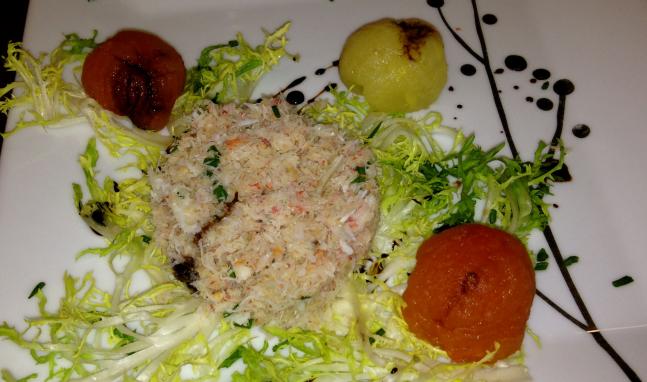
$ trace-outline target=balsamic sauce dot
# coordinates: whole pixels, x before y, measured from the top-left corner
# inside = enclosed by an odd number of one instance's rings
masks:
[[[575,90],[574,85],[570,80],[566,79],[560,79],[554,83],[553,88],[553,89],[557,95],[563,96],[571,94]]]
[[[554,203],[551,205],[555,208],[559,208],[559,205],[555,203]]]
[[[531,78],[529,81],[529,82],[534,84],[535,83],[538,81],[534,78]]]
[[[498,20],[498,19],[495,15],[491,14],[485,14],[484,16],[483,14],[482,21],[486,24],[491,25],[495,24]]]
[[[462,109],[463,107],[463,105],[462,104],[458,104],[456,107],[459,109]]]
[[[544,98],[539,98],[536,103],[538,108],[542,110],[547,111],[551,110],[553,107],[554,106],[552,101],[550,99]]]
[[[427,4],[432,7],[437,8],[439,8],[443,6],[444,4],[444,0],[427,0]]]
[[[535,69],[532,73],[533,77],[537,79],[538,80],[547,80],[550,76],[551,75],[550,71],[547,70],[542,68],[537,68],[539,69]]]
[[[572,132],[575,137],[579,138],[583,138],[587,137],[590,133],[591,131],[589,126],[585,124],[577,124],[572,128]]]
[[[534,100],[534,98],[529,96],[524,99],[528,102],[533,102]]]
[[[502,68],[498,68],[493,72],[496,74],[502,74],[504,71],[504,69]]]
[[[457,116],[456,118],[454,115],[453,120],[457,120]]]
[[[507,68],[514,71],[522,71],[526,69],[527,67],[527,61],[522,57],[518,55],[510,55],[505,58],[504,62]]]
[[[298,105],[304,102],[305,101],[305,97],[303,93],[301,91],[295,90],[287,94],[286,98],[285,98],[288,103],[292,105]]]
[[[332,66],[336,67],[337,66],[339,65],[339,60],[335,60],[332,62]]]
[[[471,76],[475,74],[476,73],[476,69],[473,65],[469,64],[463,64],[460,68],[461,73],[467,76]]]
[[[448,91],[454,91],[454,87],[453,86],[449,86],[448,89]]]
[[[315,71],[315,75],[323,75],[326,71],[326,69],[324,68],[320,68]]]
[[[518,90],[519,88],[519,86],[518,85],[514,85],[513,88],[513,89]]]

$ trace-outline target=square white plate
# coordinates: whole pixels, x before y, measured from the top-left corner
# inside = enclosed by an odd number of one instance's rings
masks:
[[[239,31],[255,44],[262,39],[261,28],[272,31],[286,21],[292,21],[288,49],[301,55],[300,62],[285,60],[258,85],[257,94],[273,94],[299,76],[308,76],[299,89],[309,98],[330,82],[340,82],[334,68],[319,76],[314,72],[337,59],[347,35],[364,23],[385,17],[426,19],[439,28],[444,39],[449,67],[448,85],[432,108],[444,114],[446,124],[475,134],[479,144],[487,148],[505,140],[501,116],[503,111],[521,158],[530,159],[538,140],[550,141],[557,126],[560,98],[552,87],[558,79],[569,79],[576,90],[565,97],[562,138],[568,150],[567,164],[574,180],[554,187],[551,228],[562,256],[579,255],[579,262],[566,268],[601,335],[634,372],[647,379],[647,240],[646,229],[647,161],[647,2],[640,0],[605,1],[601,0],[504,0],[476,1],[480,16],[475,19],[471,0],[450,0],[441,8],[431,7],[426,1],[330,0],[226,1],[118,0],[31,0],[24,37],[25,46],[33,52],[49,51],[61,41],[63,34],[75,32],[87,37],[96,28],[100,41],[126,26],[152,31],[174,45],[191,67],[203,46],[230,40]],[[75,262],[75,254],[83,248],[101,243],[75,214],[70,183],[83,181],[77,159],[91,134],[90,128],[79,126],[52,132],[33,127],[5,140],[0,160],[0,320],[16,324],[37,311],[27,296],[36,283],[45,280],[52,307],[62,294],[62,273],[67,270],[77,273],[97,266],[91,259]],[[627,381],[629,375],[589,333],[571,322],[540,298],[535,298],[529,326],[541,339],[542,347],[527,339],[524,346],[531,375],[538,381]],[[581,323],[587,323],[554,259],[550,257],[548,270],[536,273],[538,289]],[[0,368],[9,368],[19,377],[35,370],[28,354],[5,341],[0,343]],[[518,72],[505,65],[505,58],[511,55],[523,56],[528,67]],[[576,138],[571,129],[580,123],[591,127],[587,138]],[[620,288],[613,288],[612,281],[626,274],[636,281]],[[489,68],[500,94],[490,85],[481,42],[486,45]],[[551,72],[548,79],[534,80],[533,70],[543,68]],[[548,247],[540,232],[531,241],[533,248]],[[551,110],[540,110],[536,101],[543,98],[552,102]],[[460,73],[463,65],[470,64],[477,70],[471,77]],[[501,110],[496,109],[494,93],[501,97]],[[8,122],[8,130],[17,119],[12,113]],[[494,24],[491,17],[481,20],[486,13],[497,17]],[[476,21],[485,38],[479,40]]]

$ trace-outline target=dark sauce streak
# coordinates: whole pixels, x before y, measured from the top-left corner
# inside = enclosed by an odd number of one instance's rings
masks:
[[[275,97],[294,87],[298,86],[306,80],[306,76],[301,76],[294,80],[281,90],[273,96]]]
[[[530,96],[529,96],[525,98],[526,101],[530,103],[534,102],[534,98]]]
[[[550,306],[561,314],[575,325],[579,327],[580,329],[584,330],[588,329],[586,325],[577,319],[567,312],[556,303],[554,302],[542,292],[536,289],[536,295],[546,302]]]
[[[498,68],[493,72],[496,74],[500,74],[504,73],[504,69],[502,68]]]
[[[573,83],[569,80],[565,79],[560,79],[553,85],[553,89],[555,93],[559,96],[559,100],[557,114],[557,122],[556,129],[553,136],[551,140],[551,144],[550,153],[554,152],[555,147],[559,145],[563,129],[563,123],[565,111],[566,103],[566,96],[574,92],[574,87]]]
[[[551,230],[550,226],[546,226],[543,232],[549,247],[552,252],[564,280],[586,323],[585,328],[590,333],[601,348],[606,351],[626,375],[630,381],[642,381],[636,373],[612,347],[598,330],[565,264],[559,248]],[[486,43],[481,26],[476,0],[471,0],[474,16],[475,25],[483,56],[479,61],[484,65],[497,110],[511,153],[515,159],[520,159],[510,132],[506,115],[499,97],[496,84],[489,60]],[[445,18],[441,8],[444,4],[444,0],[427,0],[428,4],[436,9],[447,28],[458,42],[471,54],[475,57],[479,57],[454,31]],[[577,320],[554,303],[550,305],[567,319],[577,325]],[[541,299],[543,294],[537,291]]]
[[[606,340],[598,330],[596,325],[577,288],[564,262],[563,257],[549,225],[543,231],[549,247],[556,261],[559,270],[586,323],[586,329],[593,337],[600,347],[605,350],[627,376],[630,381],[639,382],[642,381],[636,373],[624,360]]]
[[[478,54],[459,36],[449,24],[444,15],[442,11],[442,7],[444,4],[444,0],[427,0],[427,4],[437,9],[442,20],[444,24],[455,39],[462,47],[476,59],[483,64],[485,59]]]
[[[323,93],[328,92],[337,88],[338,85],[335,83],[329,83],[313,97],[309,99],[308,98],[307,104],[310,104],[316,101],[316,99],[322,95]]]
[[[314,73],[318,76],[324,75],[327,70],[338,66],[339,64],[339,60],[334,60],[331,64],[327,66],[322,68],[318,68]]]

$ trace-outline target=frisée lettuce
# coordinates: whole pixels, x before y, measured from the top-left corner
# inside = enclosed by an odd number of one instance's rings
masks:
[[[48,57],[35,58],[17,45],[11,45],[7,63],[19,73],[21,79],[3,90],[2,95],[14,90],[14,96],[1,102],[4,111],[15,106],[24,110],[16,130],[29,126],[56,126],[81,118],[93,126],[98,139],[111,155],[141,170],[136,176],[118,181],[98,174],[99,153],[96,138],[91,139],[79,159],[86,183],[71,186],[78,213],[92,230],[106,239],[106,246],[82,251],[80,256],[97,256],[111,269],[115,283],[109,291],[99,288],[92,272],[79,277],[64,275],[65,294],[54,311],[46,310],[45,288],[34,292],[40,316],[26,319],[27,329],[19,330],[5,322],[0,328],[0,335],[29,350],[36,363],[48,365],[48,381],[165,381],[230,379],[234,381],[336,381],[419,380],[438,381],[527,380],[522,354],[489,366],[487,355],[480,363],[452,364],[444,352],[410,333],[401,313],[404,302],[401,296],[415,262],[415,252],[424,239],[445,228],[472,221],[498,226],[525,240],[532,230],[544,228],[550,217],[545,199],[555,172],[563,165],[564,149],[540,143],[531,161],[524,162],[501,155],[503,144],[485,151],[475,143],[475,138],[442,124],[442,115],[433,111],[419,117],[401,114],[372,113],[363,97],[332,89],[330,100],[319,100],[301,110],[317,123],[334,124],[372,147],[380,170],[380,223],[368,258],[358,264],[343,291],[326,314],[325,324],[318,332],[299,328],[259,327],[236,321],[235,315],[217,315],[210,311],[209,304],[176,280],[166,258],[154,241],[150,210],[150,187],[145,172],[158,164],[161,151],[167,147],[171,138],[134,129],[89,99],[77,83],[63,80],[65,65],[79,65],[94,43],[95,34],[90,40],[71,35]],[[181,134],[195,109],[207,102],[247,101],[258,79],[284,56],[289,22],[266,36],[265,44],[253,49],[240,34],[228,43],[205,47],[174,110],[174,133]],[[2,371],[4,381],[17,380],[7,371]]]

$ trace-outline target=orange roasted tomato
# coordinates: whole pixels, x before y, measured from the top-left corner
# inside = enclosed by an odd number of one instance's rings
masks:
[[[122,30],[101,44],[88,55],[83,65],[82,82],[85,92],[103,107],[119,115],[128,116],[138,128],[153,130],[160,130],[167,124],[176,99],[180,96],[184,88],[186,72],[182,58],[174,48],[156,35],[138,30]]]
[[[480,360],[489,352],[494,351],[498,342],[499,346],[492,362],[505,358],[520,349],[535,292],[534,270],[529,256],[523,244],[515,237],[505,231],[478,224],[465,224],[448,229],[427,239],[417,251],[417,263],[410,276],[408,286],[403,296],[406,303],[403,315],[411,331],[419,337],[445,350],[454,362],[472,362]]]

